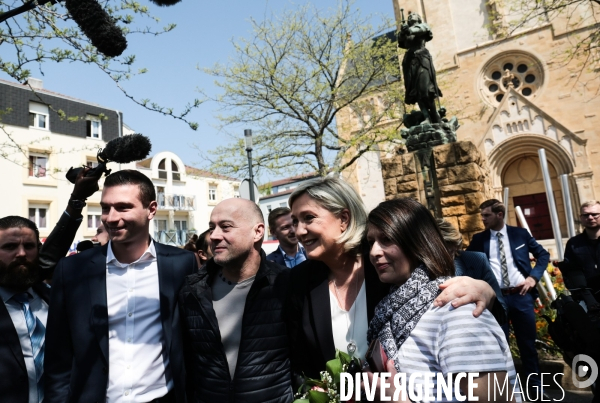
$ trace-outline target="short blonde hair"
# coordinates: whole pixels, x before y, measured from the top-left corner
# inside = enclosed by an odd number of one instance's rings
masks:
[[[600,201],[596,200],[591,200],[583,203],[580,208],[580,212],[584,209],[582,208],[591,207],[596,205],[600,205]]]
[[[344,209],[348,209],[350,217],[346,231],[335,241],[339,244],[343,244],[345,252],[355,251],[358,254],[360,250],[361,241],[366,227],[367,216],[366,209],[359,195],[353,187],[341,179],[336,177],[322,177],[312,179],[296,187],[290,196],[288,202],[291,209],[295,201],[302,195],[307,194],[314,199],[322,207],[326,209],[337,217],[341,214]]]

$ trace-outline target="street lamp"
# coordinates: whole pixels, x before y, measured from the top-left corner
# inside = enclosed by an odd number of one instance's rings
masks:
[[[254,189],[254,185],[252,165],[252,129],[245,129],[244,132],[246,149],[248,157],[249,175],[249,179],[250,201],[256,202],[255,198]]]

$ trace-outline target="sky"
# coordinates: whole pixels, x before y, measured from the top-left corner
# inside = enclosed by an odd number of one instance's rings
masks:
[[[214,79],[197,68],[210,67],[218,62],[225,63],[233,56],[232,39],[251,36],[250,17],[259,21],[272,13],[306,4],[303,0],[292,2],[285,0],[227,0],[211,1],[183,0],[174,6],[161,8],[152,6],[152,13],[161,18],[161,23],[174,23],[178,26],[171,32],[160,36],[140,35],[129,39],[126,54],[136,54],[136,66],[147,68],[149,72],[123,83],[127,91],[140,99],[146,98],[180,112],[187,103],[202,97],[198,92],[198,87],[210,94],[217,94],[218,90],[213,83]],[[107,76],[95,66],[76,63],[43,63],[41,73],[37,66],[31,66],[31,76],[43,80],[45,89],[67,95],[121,111],[124,116],[124,123],[137,132],[149,137],[153,145],[152,154],[164,151],[174,152],[188,165],[201,167],[205,164],[195,147],[207,150],[229,143],[230,138],[218,130],[218,104],[204,103],[189,115],[189,119],[199,124],[198,130],[194,131],[184,122],[149,111],[127,99]],[[356,0],[353,6],[365,15],[373,15],[372,24],[377,27],[382,22],[382,16],[393,18],[393,0]],[[338,0],[312,0],[313,4],[322,10],[336,6]],[[0,72],[0,79],[14,80]],[[148,0],[140,0],[144,4],[148,4]]]

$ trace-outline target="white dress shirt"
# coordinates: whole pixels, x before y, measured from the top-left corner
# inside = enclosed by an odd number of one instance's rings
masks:
[[[357,348],[353,356],[364,359],[368,348],[367,336],[368,324],[367,305],[366,296],[365,281],[363,281],[355,301],[348,312],[342,309],[339,305],[336,295],[329,289],[332,326],[332,330],[335,348],[343,352],[348,353],[348,343],[353,340],[356,344]]]
[[[12,299],[15,292],[0,286],[0,295],[7,309],[19,338],[28,376],[29,392],[29,403],[38,403],[37,380],[31,341],[24,314],[22,307],[20,303]],[[38,318],[43,325],[46,327],[48,311],[48,305],[31,287],[26,291],[30,296],[29,303],[30,309],[34,316]]]
[[[168,352],[163,351],[163,332],[160,313],[160,294],[157,261],[154,244],[152,240],[149,247],[138,260],[130,264],[122,264],[115,257],[112,250],[112,242],[109,242],[107,254],[107,272],[106,279],[109,339],[109,376],[107,388],[107,402],[114,403],[147,402],[165,395],[173,388],[173,382],[169,375],[169,361]]]
[[[500,259],[499,246],[497,234],[499,232],[503,235],[502,240],[506,259],[508,275],[510,282],[509,287],[514,287],[525,281],[525,278],[515,265],[511,249],[510,241],[507,232],[507,228],[505,224],[500,231],[490,230],[491,234],[489,253],[489,261],[492,269],[501,288],[503,288],[502,271]],[[524,247],[519,245],[516,247]]]

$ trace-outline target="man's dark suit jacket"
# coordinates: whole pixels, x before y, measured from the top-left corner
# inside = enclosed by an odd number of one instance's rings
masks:
[[[492,288],[496,295],[496,301],[491,310],[492,313],[500,325],[506,323],[507,306],[496,278],[490,266],[489,261],[485,254],[480,252],[468,251],[462,251],[454,258],[455,270],[455,276],[465,276],[486,281]]]
[[[274,262],[282,266],[287,267],[285,263],[285,261],[283,255],[278,247],[277,249],[266,256],[266,259],[269,261]]]
[[[79,402],[84,403],[105,402],[108,377],[108,319],[106,285],[106,265],[107,245],[100,248],[94,248],[60,261],[54,274],[52,296],[48,319],[45,356],[45,403],[56,403]],[[170,369],[177,403],[185,403],[185,375],[180,320],[177,305],[177,297],[185,277],[198,269],[194,253],[177,248],[160,244],[155,242],[160,290],[160,313],[163,330],[163,351],[169,351]]]
[[[15,403],[29,403],[29,389],[28,376],[19,338],[5,304],[0,302],[0,358],[0,401]],[[46,240],[39,253],[40,266],[45,273],[46,278],[50,278],[53,270],[60,258],[66,255],[82,220],[72,218],[67,214],[63,214],[56,226]],[[46,303],[50,302],[51,289],[41,282],[31,287]]]
[[[277,249],[266,256],[266,260],[274,262],[284,267],[287,267],[283,254],[280,248],[278,247]],[[304,253],[305,258],[306,256],[306,252],[301,252]],[[301,251],[305,250],[301,249]]]
[[[513,258],[515,265],[525,278],[529,276],[533,277],[536,281],[539,281],[548,265],[550,255],[529,233],[526,229],[507,225],[507,233]],[[491,230],[486,230],[474,235],[470,244],[466,251],[471,251],[484,252],[489,260],[490,252],[490,244]],[[530,252],[537,260],[535,265],[532,269],[529,257]],[[537,297],[537,291],[534,286],[530,292]]]
[[[0,299],[0,401],[4,402],[25,403],[29,403],[29,381],[25,362],[21,347],[20,341],[9,313],[4,303]],[[50,289],[44,283],[38,283],[32,287],[37,294],[48,304],[50,297]]]

